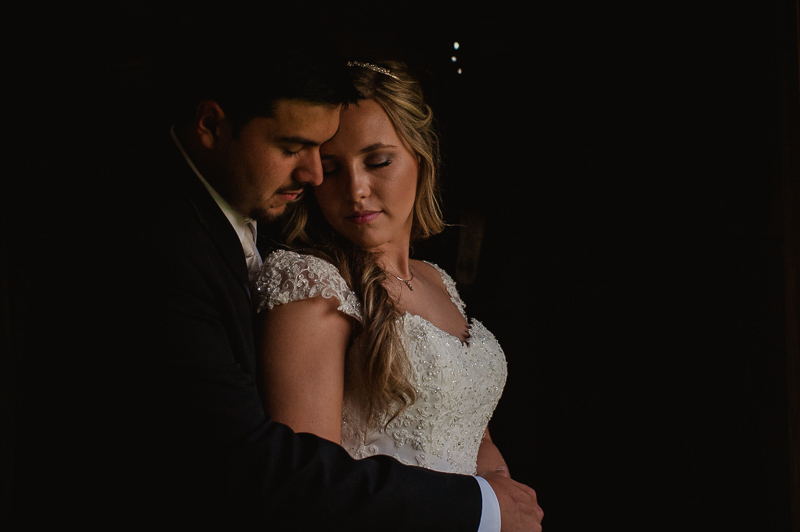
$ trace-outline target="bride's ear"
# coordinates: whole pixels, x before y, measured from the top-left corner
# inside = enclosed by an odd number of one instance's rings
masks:
[[[197,107],[195,116],[194,125],[198,136],[203,146],[209,149],[214,148],[219,140],[226,126],[225,113],[215,101],[208,100],[200,102]]]

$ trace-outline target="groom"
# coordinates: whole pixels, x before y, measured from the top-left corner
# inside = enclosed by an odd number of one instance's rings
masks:
[[[192,82],[179,90],[172,130],[162,132],[166,144],[150,157],[137,157],[122,180],[117,174],[108,178],[125,184],[124,194],[114,195],[114,231],[123,237],[113,256],[113,274],[102,287],[114,309],[94,308],[115,341],[103,354],[104,393],[93,399],[109,406],[98,422],[113,426],[96,445],[103,452],[80,454],[95,458],[74,468],[92,475],[92,490],[78,511],[87,521],[110,527],[161,525],[178,529],[277,530],[403,530],[502,531],[539,530],[542,515],[533,490],[498,473],[476,478],[405,466],[386,456],[353,461],[340,446],[308,434],[298,434],[266,417],[255,384],[259,369],[254,349],[247,254],[252,252],[252,220],[273,221],[304,188],[322,182],[319,146],[336,133],[340,107],[352,98],[343,62],[308,37],[265,31],[249,40],[206,35],[202,27],[195,36],[208,50],[196,62],[185,58],[179,78]],[[242,29],[239,36],[255,36]]]

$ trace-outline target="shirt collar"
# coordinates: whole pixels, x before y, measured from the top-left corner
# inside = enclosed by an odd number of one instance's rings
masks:
[[[195,174],[203,184],[230,222],[236,231],[241,242],[247,235],[247,225],[253,220],[243,216],[238,212],[210,185],[197,168],[183,147],[174,130],[174,125],[170,129],[171,137],[188,164]]]

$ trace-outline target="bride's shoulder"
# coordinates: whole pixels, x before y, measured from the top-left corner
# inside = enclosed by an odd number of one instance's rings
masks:
[[[337,267],[330,262],[320,257],[290,250],[281,249],[272,252],[266,256],[256,281],[257,286],[287,281],[301,281],[312,284],[333,282],[338,284],[344,281]]]
[[[360,305],[356,296],[344,279],[336,266],[323,258],[294,251],[281,249],[274,251],[265,257],[263,264],[254,284],[257,295],[257,309],[271,308],[279,304],[321,296],[325,298],[335,297],[341,302],[340,310],[352,315],[360,315]]]
[[[278,249],[268,254],[264,259],[262,269],[269,268],[275,268],[279,269],[290,268],[296,266],[306,266],[311,265],[319,267],[334,266],[326,260],[310,254],[284,249]]]

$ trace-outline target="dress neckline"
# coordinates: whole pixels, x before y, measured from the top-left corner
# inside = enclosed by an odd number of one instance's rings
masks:
[[[466,339],[462,341],[459,337],[443,329],[436,325],[428,319],[420,315],[412,313],[406,310],[403,315],[404,317],[413,318],[417,318],[423,321],[438,331],[456,340],[463,347],[470,347],[473,336],[472,332],[474,324],[474,319],[470,319],[465,317],[467,325],[467,335]]]
[[[465,320],[467,327],[467,334],[466,339],[462,341],[460,337],[449,332],[438,326],[428,319],[418,314],[414,314],[407,310],[403,310],[404,316],[419,318],[437,330],[458,341],[464,347],[469,347],[472,336],[472,321],[466,314],[464,310],[464,304],[457,291],[454,280],[440,267],[436,264],[426,260],[419,261],[428,265],[438,272],[441,281],[448,295],[451,302],[459,313]]]

